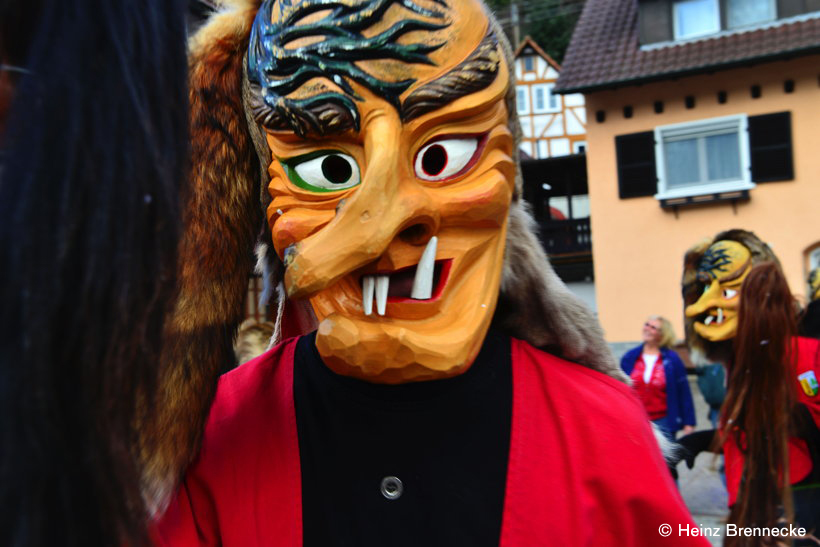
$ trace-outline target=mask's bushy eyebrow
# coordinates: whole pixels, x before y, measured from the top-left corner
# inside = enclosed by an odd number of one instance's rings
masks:
[[[408,121],[424,114],[435,110],[459,98],[476,92],[489,86],[497,78],[500,62],[500,56],[497,39],[490,29],[482,41],[470,55],[467,59],[442,76],[426,84],[411,92],[402,105],[401,115],[403,121]]]
[[[398,43],[399,38],[410,32],[441,30],[449,25],[441,11],[425,8],[411,0],[305,0],[294,2],[287,0],[265,0],[259,10],[252,26],[247,61],[247,69],[253,97],[251,107],[257,122],[271,129],[289,129],[304,137],[310,131],[321,135],[359,128],[359,114],[354,101],[361,100],[349,82],[356,82],[386,100],[398,110],[400,106],[398,96],[416,81],[409,79],[393,82],[381,79],[356,66],[355,61],[389,59],[411,63],[433,64],[427,55],[442,46],[443,42]],[[381,20],[387,9],[396,4],[418,15],[438,22],[414,18],[402,19],[378,34],[367,37],[362,32]],[[328,91],[311,97],[295,99],[286,97],[314,78],[328,78],[343,91]],[[302,47],[286,48],[287,43],[312,36],[320,40]],[[321,11],[330,11],[327,15],[309,23],[297,24],[303,18]],[[447,7],[443,0],[436,0],[436,4]],[[278,10],[274,21],[273,14],[274,6]]]

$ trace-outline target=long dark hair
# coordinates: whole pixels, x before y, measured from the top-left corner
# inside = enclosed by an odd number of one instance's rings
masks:
[[[740,297],[738,330],[734,342],[734,359],[731,367],[723,413],[722,432],[724,441],[729,435],[744,454],[743,477],[736,502],[731,509],[728,521],[742,527],[773,526],[781,516],[791,521],[793,514],[789,478],[788,439],[795,431],[793,420],[796,397],[791,371],[793,354],[793,338],[796,334],[796,318],[794,301],[783,273],[778,265],[768,262],[754,267],[743,282]],[[744,545],[743,539],[737,539],[731,544]]]
[[[0,0],[0,60],[18,62],[25,71],[16,81],[12,105],[7,116],[0,157],[0,288],[2,295],[0,342],[0,545],[109,545],[146,543],[146,511],[139,491],[135,423],[153,408],[163,323],[174,290],[180,207],[187,168],[187,111],[184,2],[180,0],[43,0],[39,2]]]

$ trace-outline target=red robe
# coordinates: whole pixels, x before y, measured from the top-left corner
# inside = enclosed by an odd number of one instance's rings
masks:
[[[627,386],[607,376],[540,351],[522,341],[512,339],[513,406],[510,447],[500,543],[501,547],[561,545],[629,546],[640,545],[710,545],[702,537],[678,536],[679,527],[695,527],[660,454],[642,405]],[[293,393],[294,338],[221,377],[207,425],[201,453],[189,470],[177,497],[155,529],[156,543],[175,546],[202,545],[299,547],[302,543],[300,463]],[[660,537],[659,528],[663,523],[672,526],[672,537]]]

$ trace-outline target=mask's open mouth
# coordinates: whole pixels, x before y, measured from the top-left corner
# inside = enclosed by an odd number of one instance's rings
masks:
[[[374,304],[378,315],[385,315],[387,302],[396,303],[427,301],[434,301],[439,298],[447,282],[452,264],[452,259],[435,260],[437,241],[435,237],[430,240],[421,258],[417,264],[391,271],[377,271],[371,274],[362,274],[359,279],[359,283],[362,289],[362,305],[365,315],[372,315]]]
[[[718,307],[716,308],[712,308],[705,313],[698,316],[697,321],[702,323],[707,326],[712,325],[718,325],[723,324],[726,319],[725,314],[723,308]]]

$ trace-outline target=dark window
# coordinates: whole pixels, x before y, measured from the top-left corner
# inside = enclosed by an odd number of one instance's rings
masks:
[[[790,111],[771,114],[748,117],[749,141],[751,168],[751,177],[754,182],[768,182],[794,179],[792,153],[791,130],[791,120]]]
[[[639,0],[639,39],[641,44],[647,44],[667,41],[673,39],[672,30],[672,19],[671,0]]]
[[[694,38],[705,33],[737,28],[755,28],[767,22],[820,11],[820,0],[638,0],[639,5],[638,28],[640,45],[686,38]],[[673,29],[676,22],[678,27]]]
[[[533,71],[534,69],[533,57],[531,56],[528,56],[524,57],[524,70],[527,71]]]
[[[653,196],[657,191],[657,180],[655,160],[655,149],[654,132],[649,131],[640,133],[616,136],[615,140],[618,171],[619,197],[624,198],[647,196]]]

